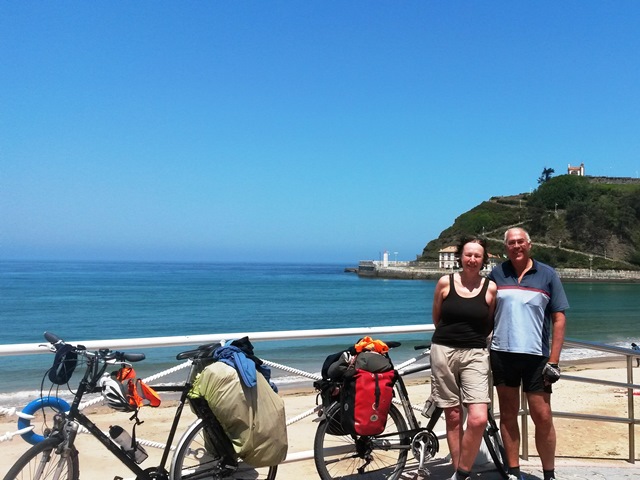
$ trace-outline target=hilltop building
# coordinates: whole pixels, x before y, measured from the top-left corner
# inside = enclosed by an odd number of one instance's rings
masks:
[[[573,167],[569,164],[568,167],[567,174],[572,175],[585,176],[584,162],[579,165],[581,166],[577,166]]]

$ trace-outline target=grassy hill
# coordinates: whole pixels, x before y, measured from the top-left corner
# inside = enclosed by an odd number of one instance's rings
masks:
[[[436,261],[441,248],[454,244],[462,234],[472,234],[487,237],[489,252],[501,256],[504,252],[502,241],[504,232],[510,226],[521,226],[528,230],[534,244],[533,254],[535,258],[556,267],[588,268],[590,264],[597,269],[615,269],[640,270],[640,183],[633,179],[609,179],[602,177],[584,177],[569,175],[563,175],[547,180],[533,193],[502,197],[493,197],[456,218],[453,224],[425,246],[419,261]]]

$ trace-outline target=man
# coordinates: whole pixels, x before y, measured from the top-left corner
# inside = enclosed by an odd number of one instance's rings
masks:
[[[635,343],[631,343],[632,350],[636,351],[640,351],[640,347]],[[640,357],[636,357],[637,367],[640,367]]]
[[[520,434],[518,424],[518,414],[520,407],[520,384],[525,392],[532,420],[535,425],[535,444],[543,466],[544,480],[554,480],[556,437],[550,404],[551,384],[560,378],[559,360],[565,333],[565,311],[569,306],[563,287],[554,268],[530,258],[531,242],[528,232],[520,228],[511,228],[505,232],[505,246],[509,260],[496,267],[489,276],[498,286],[494,330],[490,351],[493,376],[498,395],[500,414],[501,433],[509,466],[509,480],[522,480],[519,463]]]

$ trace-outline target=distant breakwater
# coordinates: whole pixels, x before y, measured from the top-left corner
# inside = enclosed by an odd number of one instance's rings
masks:
[[[387,266],[381,265],[376,262],[361,262],[358,268],[347,269],[361,277],[370,278],[379,278],[421,280],[437,279],[453,271],[449,269],[441,269],[409,262],[404,262]],[[556,270],[563,281],[570,282],[605,282],[628,283],[640,283],[640,271],[618,270],[604,270],[568,268],[558,268]]]

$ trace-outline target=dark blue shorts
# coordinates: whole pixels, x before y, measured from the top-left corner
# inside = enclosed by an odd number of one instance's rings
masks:
[[[490,356],[493,380],[494,386],[518,387],[522,384],[524,392],[541,392],[552,393],[551,385],[545,385],[542,372],[545,366],[548,361],[548,357],[528,354],[503,352],[491,350]]]

